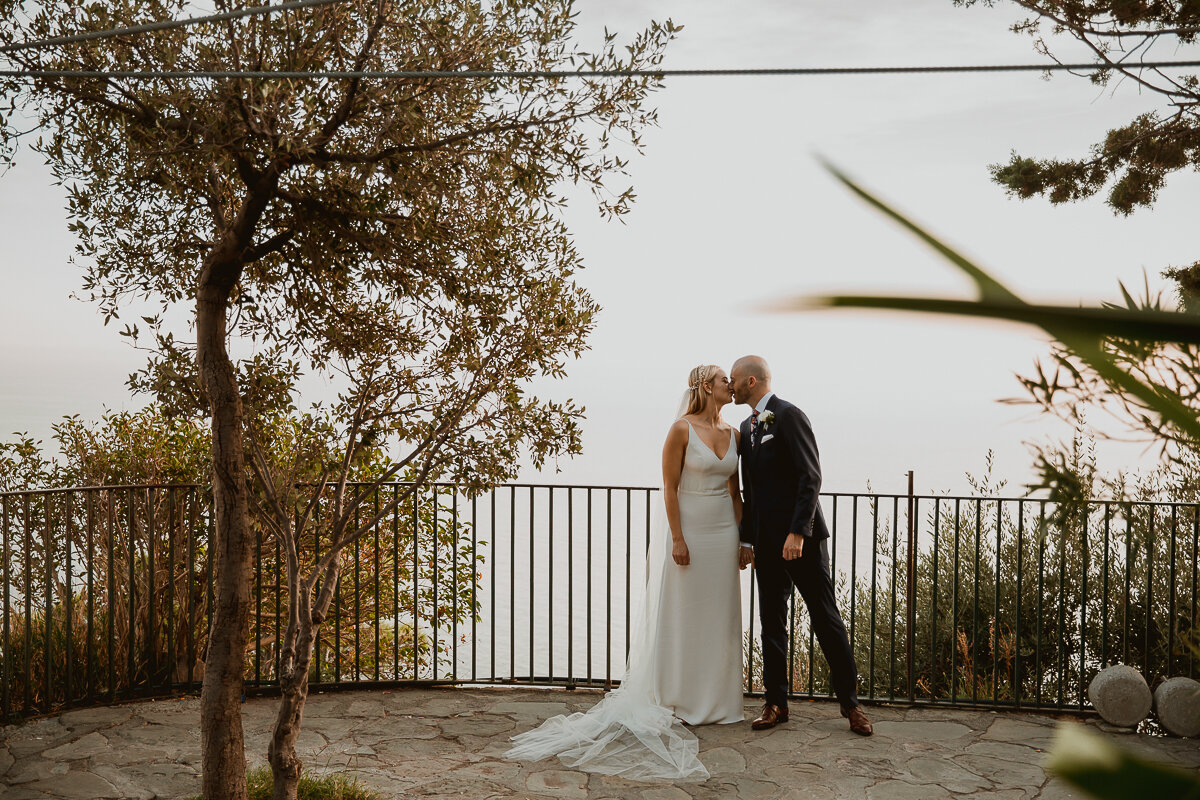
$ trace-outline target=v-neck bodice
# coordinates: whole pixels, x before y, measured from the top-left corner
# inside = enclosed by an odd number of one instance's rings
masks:
[[[737,470],[736,438],[731,428],[729,448],[723,457],[718,458],[714,451],[705,443],[689,421],[685,420],[689,427],[689,434],[680,481],[680,491],[702,494],[717,494],[727,491],[727,481]]]

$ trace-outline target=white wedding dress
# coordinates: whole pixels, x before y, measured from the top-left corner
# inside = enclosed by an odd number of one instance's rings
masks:
[[[690,565],[680,568],[670,557],[670,536],[660,502],[648,556],[647,583],[641,613],[637,615],[623,682],[587,712],[552,717],[536,729],[514,736],[507,759],[536,761],[554,755],[575,769],[636,779],[703,780],[709,775],[698,756],[698,739],[681,724],[733,723],[743,720],[743,688],[740,592],[738,561],[739,536],[727,482],[737,469],[736,441],[731,430],[729,449],[720,459],[690,427],[678,494],[682,532],[690,552]]]

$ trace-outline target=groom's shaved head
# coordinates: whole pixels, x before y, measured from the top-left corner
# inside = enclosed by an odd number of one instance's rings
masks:
[[[758,382],[769,385],[771,380],[771,373],[766,361],[761,356],[747,355],[737,360],[734,364],[731,372],[737,372],[740,376],[756,378]]]
[[[749,355],[738,359],[732,366],[729,376],[735,402],[745,405],[756,405],[771,389],[771,373],[766,361],[760,356]]]

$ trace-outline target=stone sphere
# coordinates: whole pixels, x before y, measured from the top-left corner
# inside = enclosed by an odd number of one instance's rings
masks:
[[[1152,694],[1144,678],[1138,670],[1128,665],[1114,665],[1101,670],[1090,683],[1088,693],[1090,701],[1103,719],[1110,724],[1123,727],[1137,726],[1149,713],[1152,705]]]
[[[1194,737],[1200,735],[1200,682],[1184,677],[1175,677],[1165,681],[1154,691],[1154,705],[1160,724],[1171,734],[1182,737]]]

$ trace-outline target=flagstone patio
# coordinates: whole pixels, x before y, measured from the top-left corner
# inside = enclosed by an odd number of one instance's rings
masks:
[[[597,691],[451,688],[336,692],[310,696],[299,746],[309,770],[352,774],[387,798],[630,798],[652,800],[679,798],[753,798],[901,800],[1063,798],[1080,796],[1045,773],[1040,765],[1058,720],[1042,714],[871,706],[876,735],[870,738],[853,736],[831,702],[793,702],[790,723],[766,732],[751,732],[749,723],[695,728],[711,779],[693,784],[641,783],[569,770],[554,759],[533,764],[504,761],[508,737],[553,715],[587,708],[601,697]],[[0,729],[0,784],[4,800],[94,800],[113,798],[180,798],[199,793],[199,699],[189,697],[79,710]],[[1160,760],[1200,769],[1200,741],[1156,737],[1114,729],[1091,717],[1085,723],[1128,748]],[[263,764],[276,700],[254,697],[243,705],[248,757],[253,764]],[[757,701],[746,700],[747,721],[757,710]]]

